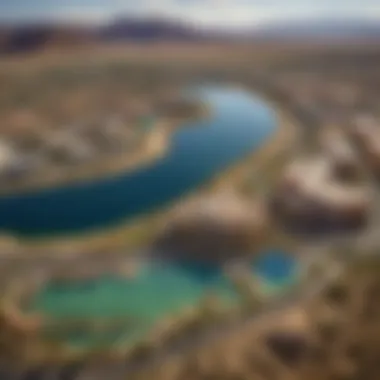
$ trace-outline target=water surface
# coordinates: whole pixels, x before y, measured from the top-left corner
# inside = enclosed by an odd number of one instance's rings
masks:
[[[94,318],[112,319],[119,318],[131,321],[116,331],[114,335],[106,333],[106,341],[132,341],[142,338],[159,321],[166,317],[180,312],[187,307],[197,305],[208,294],[214,295],[228,306],[240,301],[239,297],[228,278],[218,266],[209,264],[187,263],[162,263],[152,262],[142,266],[134,279],[119,278],[115,276],[103,276],[91,281],[68,284],[59,284],[49,283],[38,292],[33,302],[32,309],[39,311],[59,320],[65,320],[69,318],[90,320]],[[287,284],[294,280],[297,273],[297,262],[290,256],[286,255],[280,251],[265,252],[251,263],[252,273],[262,279],[263,287],[270,286],[285,290]],[[104,338],[101,334],[83,333],[76,332],[63,337],[72,343],[87,344],[97,342]]]
[[[195,190],[231,165],[237,162],[266,142],[278,126],[275,114],[263,101],[241,90],[218,87],[209,87],[197,90],[197,95],[212,107],[213,115],[209,120],[185,125],[174,133],[167,155],[162,159],[146,167],[112,177],[103,178],[83,183],[35,191],[28,193],[0,197],[0,229],[19,234],[37,236],[74,233],[114,226],[143,214],[147,214],[179,199],[186,194]]]

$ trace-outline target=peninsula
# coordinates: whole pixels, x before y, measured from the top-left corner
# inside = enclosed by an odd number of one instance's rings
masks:
[[[99,99],[92,99],[95,84],[91,82],[82,95],[83,99],[77,99],[78,95],[75,88],[65,90],[56,101],[63,101],[55,122],[50,114],[56,112],[46,104],[43,110],[33,97],[27,106],[14,104],[10,109],[3,109],[4,133],[0,142],[0,195],[31,192],[41,189],[61,186],[129,172],[162,158],[169,147],[172,133],[185,122],[205,118],[209,113],[206,105],[184,97],[177,91],[159,96],[135,95],[124,93],[117,94],[122,98],[123,102],[110,93],[102,100],[107,102],[99,110]],[[97,111],[85,115],[85,106]],[[49,125],[45,119],[50,117]]]

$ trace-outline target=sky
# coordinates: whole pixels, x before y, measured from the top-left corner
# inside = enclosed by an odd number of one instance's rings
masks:
[[[231,27],[254,25],[259,25],[280,20],[316,18],[320,17],[349,18],[357,17],[380,21],[380,0],[375,0],[0,0],[0,22],[48,20],[68,22],[95,23],[104,22],[118,16],[164,16],[176,18],[204,26]]]

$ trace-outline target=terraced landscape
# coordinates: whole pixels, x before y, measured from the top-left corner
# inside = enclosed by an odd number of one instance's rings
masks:
[[[206,89],[210,115],[198,122],[179,121],[172,137],[172,151],[182,153],[166,173],[150,171],[153,165],[147,165],[135,179],[147,181],[134,192],[156,203],[160,193],[181,185],[172,201],[144,214],[137,222],[121,209],[123,202],[129,211],[136,202],[132,192],[111,190],[119,180],[111,174],[95,201],[85,193],[99,182],[90,180],[61,191],[45,188],[23,198],[17,193],[0,200],[0,223],[4,232],[1,265],[3,291],[2,328],[5,379],[20,376],[69,378],[188,379],[245,379],[250,377],[288,379],[317,376],[317,350],[325,352],[328,348],[318,340],[323,333],[318,317],[324,313],[323,296],[335,287],[329,283],[356,266],[351,261],[378,250],[378,160],[380,156],[377,148],[379,113],[375,86],[380,55],[375,47],[327,51],[320,58],[302,47],[289,52],[280,60],[269,54],[256,60],[258,53],[233,46],[245,64],[214,59],[212,71],[218,75]],[[199,83],[210,74],[210,64],[195,60],[188,65],[174,60],[134,64],[121,54],[115,63],[97,69],[104,73],[115,71],[109,78],[120,78],[125,64],[129,75],[123,84],[134,96],[147,86],[143,79],[147,73],[157,80],[154,89],[180,88]],[[125,213],[111,225],[99,223],[92,237],[74,231],[111,211]],[[290,335],[284,337],[287,352],[294,348],[301,366],[279,362],[277,348],[285,329]],[[339,369],[332,360],[323,374],[329,380],[338,371],[364,371],[366,358],[353,368],[350,364]],[[190,191],[181,191],[194,175],[203,172]],[[68,227],[66,236],[55,234],[59,226]],[[67,194],[83,197],[62,204]],[[357,279],[350,275],[348,288],[355,288]],[[175,76],[168,75],[168,67],[177,68]],[[363,340],[363,351],[374,349]],[[114,91],[102,86],[102,96]],[[16,360],[19,364],[16,372],[11,366]],[[157,162],[163,164],[170,154]]]

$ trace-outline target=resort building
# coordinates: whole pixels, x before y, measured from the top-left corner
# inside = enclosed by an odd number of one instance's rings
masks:
[[[345,184],[334,178],[332,162],[327,158],[315,157],[292,162],[285,172],[271,199],[271,208],[274,215],[284,222],[294,227],[309,228],[315,229],[337,227],[358,227],[365,223],[369,214],[371,202],[370,190],[362,184]]]
[[[376,175],[380,175],[380,135],[379,124],[376,119],[369,116],[363,116],[358,118],[357,118],[351,131],[352,138],[357,144],[361,150],[364,158],[365,162],[368,166]]]
[[[37,163],[37,155],[28,154],[24,154],[18,151],[18,148],[14,149],[11,145],[4,141],[0,141],[0,179],[8,184],[12,182],[18,181],[22,179],[31,174]]]
[[[184,259],[207,261],[220,261],[232,259],[238,256],[252,253],[262,244],[268,223],[266,210],[262,204],[252,202],[230,194],[221,194],[214,196],[210,196],[185,203],[176,209],[172,219],[157,240],[157,246],[170,255],[172,253]]]
[[[346,181],[355,180],[359,178],[361,172],[360,161],[357,151],[350,141],[346,134],[342,130],[335,127],[325,127],[320,131],[318,141],[323,155],[330,160],[332,167],[334,177],[341,181]]]
[[[12,164],[16,158],[16,155],[14,151],[10,145],[5,141],[0,141],[0,173],[2,173],[8,169]]]
[[[73,131],[67,130],[69,131],[63,131],[59,133],[54,132],[47,138],[46,145],[47,157],[48,155],[49,159],[59,164],[76,163],[91,159],[94,155],[94,151],[91,146],[83,141],[78,134]]]
[[[378,128],[378,124],[375,118],[371,115],[363,114],[365,115],[360,115],[356,116],[355,121],[354,119],[353,125],[350,131],[353,138],[360,144],[366,143],[370,139],[377,134]]]

